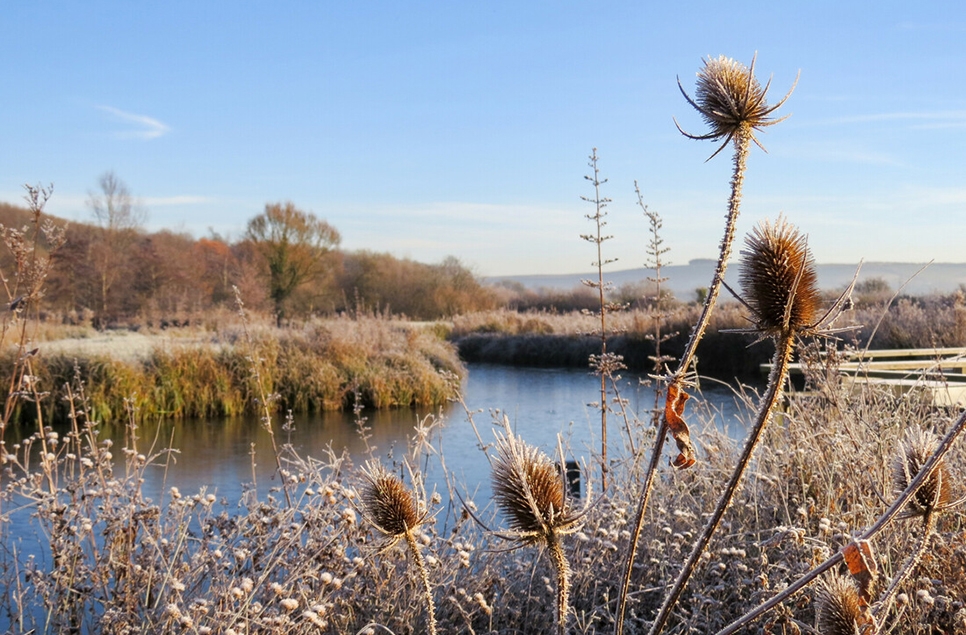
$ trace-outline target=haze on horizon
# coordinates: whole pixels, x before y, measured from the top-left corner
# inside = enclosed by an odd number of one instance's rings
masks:
[[[677,90],[677,77],[690,94],[703,58],[725,54],[748,64],[757,51],[756,73],[762,82],[772,76],[771,100],[779,100],[801,71],[796,90],[781,112],[792,116],[762,136],[768,155],[755,147],[750,158],[739,233],[782,212],[806,234],[819,263],[966,261],[960,244],[966,209],[966,70],[961,63],[961,44],[966,34],[966,6],[950,0],[915,7],[894,1],[847,6],[829,1],[721,8],[720,3],[692,2],[687,13],[667,4],[624,1],[600,6],[577,2],[493,3],[240,4],[172,2],[157,6],[104,1],[10,5],[0,59],[8,97],[0,116],[0,201],[20,203],[23,183],[54,183],[50,212],[73,220],[91,220],[85,201],[102,173],[113,169],[149,211],[149,229],[169,228],[203,236],[211,230],[235,239],[268,202],[289,200],[338,227],[346,250],[367,249],[432,263],[452,254],[483,276],[588,272],[596,254],[578,235],[591,231],[587,156],[597,147],[609,205],[607,258],[618,258],[614,270],[643,266],[648,225],[635,203],[634,180],[639,181],[646,203],[661,215],[671,263],[714,256],[720,238],[731,167],[727,152],[705,162],[716,147],[684,138],[673,125],[701,134],[704,126]]]

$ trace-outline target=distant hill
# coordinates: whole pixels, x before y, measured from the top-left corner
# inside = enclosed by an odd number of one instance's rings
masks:
[[[913,295],[923,295],[931,293],[950,293],[966,283],[966,263],[933,263],[916,276],[916,272],[924,267],[923,263],[866,262],[862,266],[858,281],[879,278],[885,280],[894,291],[907,282],[904,292]],[[680,300],[692,300],[695,296],[695,289],[709,285],[714,269],[715,261],[708,259],[695,259],[684,265],[673,265],[662,268],[662,276],[669,278],[665,284]],[[497,283],[505,280],[518,283],[529,289],[568,290],[580,285],[581,279],[595,279],[597,273],[541,275],[523,275],[485,278],[487,283]],[[818,264],[817,269],[819,283],[823,289],[831,290],[843,288],[853,279],[857,264]],[[619,286],[623,284],[640,282],[653,275],[653,270],[639,268],[627,270],[605,272],[605,279]],[[733,262],[727,270],[726,282],[737,290],[738,278],[738,267]]]

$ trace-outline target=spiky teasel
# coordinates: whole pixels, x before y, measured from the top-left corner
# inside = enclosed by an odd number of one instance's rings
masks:
[[[741,279],[747,297],[738,299],[751,311],[753,328],[744,330],[758,335],[760,340],[771,336],[775,342],[775,352],[767,387],[759,404],[753,425],[749,429],[744,448],[714,510],[708,519],[653,622],[650,634],[656,635],[662,631],[674,606],[683,592],[693,571],[733,499],[745,471],[781,396],[788,372],[796,337],[821,333],[840,312],[851,290],[850,286],[825,314],[819,317],[820,299],[814,265],[804,236],[781,218],[775,223],[763,222],[747,240],[747,250],[743,251]]]
[[[893,463],[893,485],[897,493],[903,492],[940,445],[936,435],[922,428],[918,425],[914,425],[907,430],[905,438]],[[911,516],[927,516],[948,508],[952,503],[953,494],[950,474],[944,462],[939,462],[909,501],[907,508]]]
[[[824,635],[858,635],[871,632],[870,627],[873,622],[866,605],[861,599],[856,584],[849,578],[833,573],[822,578],[818,584],[815,591],[816,611],[816,628]]]
[[[545,545],[557,575],[557,630],[561,635],[566,632],[570,578],[570,569],[562,544],[563,536],[576,532],[580,527],[587,508],[577,512],[569,506],[565,493],[565,483],[561,470],[546,454],[515,436],[504,419],[505,433],[495,432],[497,453],[492,462],[493,497],[512,531],[496,534],[505,539],[515,541],[522,545]]]
[[[401,541],[405,541],[422,583],[424,596],[427,606],[429,625],[429,632],[435,635],[436,629],[435,606],[428,574],[416,537],[416,531],[427,521],[429,511],[421,511],[419,501],[413,491],[405,485],[399,477],[388,471],[379,461],[368,461],[361,471],[363,482],[360,494],[363,515],[369,523],[385,536],[385,541],[379,551],[384,554]]]
[[[689,467],[694,464],[694,448],[683,416],[684,400],[679,400],[687,385],[687,378],[695,358],[697,347],[708,327],[725,275],[732,248],[740,211],[744,179],[752,140],[763,149],[754,132],[778,123],[786,117],[773,118],[772,114],[787,100],[795,86],[774,106],[768,106],[766,97],[771,80],[762,87],[754,75],[755,57],[749,68],[730,58],[722,56],[716,59],[708,57],[698,75],[695,100],[689,96],[678,79],[679,89],[689,104],[696,109],[710,127],[710,131],[702,135],[689,134],[675,122],[680,132],[691,139],[723,141],[708,160],[717,155],[733,140],[734,149],[731,188],[723,237],[720,242],[718,259],[703,307],[675,371],[668,379],[668,385],[677,389],[668,391],[668,398],[642,484],[628,551],[625,559],[614,629],[615,634],[622,634],[629,586],[646,509],[667,433],[671,432],[679,448],[681,460],[674,463],[679,467]],[[683,587],[673,589],[655,619],[651,633],[659,633],[663,628],[677,595]],[[667,416],[670,412],[676,416],[676,425],[671,426]],[[682,585],[691,573],[686,568],[682,573]]]
[[[390,472],[378,461],[369,461],[361,471],[365,483],[360,495],[365,517],[376,529],[386,537],[386,543],[381,550],[388,550],[425,522],[426,512],[420,513],[418,502],[412,491],[394,474]]]
[[[746,239],[746,249],[741,251],[742,257],[740,279],[744,294],[744,301],[751,312],[756,331],[763,336],[782,336],[803,331],[814,326],[821,304],[821,296],[818,286],[814,260],[808,250],[806,237],[781,217],[774,224],[766,220],[759,224]]]
[[[689,104],[697,110],[711,130],[703,135],[693,135],[678,127],[681,132],[690,138],[700,140],[725,141],[712,156],[717,154],[734,138],[751,140],[764,149],[753,132],[778,123],[789,117],[772,118],[772,114],[783,105],[794,89],[795,84],[777,104],[769,107],[766,98],[770,80],[762,87],[754,74],[755,56],[749,66],[722,55],[716,59],[709,57],[704,63],[704,67],[698,73],[694,100],[689,96],[678,79],[679,88]]]

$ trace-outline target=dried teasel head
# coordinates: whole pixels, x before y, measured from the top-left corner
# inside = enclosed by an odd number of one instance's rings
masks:
[[[872,620],[867,608],[861,600],[856,586],[852,580],[838,574],[834,573],[822,578],[816,586],[815,596],[817,629],[824,635],[861,635],[864,627]]]
[[[378,461],[369,461],[362,470],[363,484],[360,495],[363,514],[376,529],[388,538],[384,550],[392,547],[401,539],[424,523],[426,518],[425,513],[420,513],[418,501],[412,490],[405,485],[398,476],[390,472]]]
[[[788,336],[809,331],[816,326],[821,303],[814,260],[808,250],[806,236],[780,217],[774,224],[764,220],[746,239],[746,249],[742,250],[740,281],[743,289],[743,300],[751,312],[756,331],[763,336]]]
[[[505,434],[497,433],[496,454],[492,463],[493,496],[498,507],[505,516],[512,532],[509,537],[525,543],[532,543],[547,539],[555,534],[559,535],[571,533],[577,530],[583,513],[573,513],[566,500],[564,479],[560,469],[545,453],[521,440],[508,429]]]
[[[747,134],[759,147],[764,148],[754,135],[754,130],[760,130],[784,120],[787,116],[775,119],[770,116],[787,100],[795,86],[774,106],[769,106],[766,99],[770,80],[763,88],[754,75],[755,57],[749,67],[731,58],[720,56],[716,59],[709,57],[697,75],[695,98],[688,96],[679,79],[678,84],[682,93],[690,105],[696,109],[708,125],[711,131],[703,135],[691,135],[678,126],[679,130],[689,138],[703,140],[724,141],[712,157],[720,152],[739,133]]]
[[[908,429],[893,463],[893,486],[897,493],[903,492],[909,485],[939,446],[939,441],[935,434],[923,429],[918,425],[914,425]],[[952,503],[952,486],[950,474],[944,462],[940,461],[935,467],[914,495],[909,499],[908,508],[910,515],[921,516],[948,508]]]

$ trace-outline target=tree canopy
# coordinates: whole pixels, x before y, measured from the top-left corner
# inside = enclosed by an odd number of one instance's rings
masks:
[[[325,267],[324,255],[339,244],[341,238],[337,230],[324,220],[317,218],[314,214],[300,210],[291,202],[266,204],[265,212],[249,220],[246,235],[264,259],[267,266],[268,294],[274,304],[277,321],[280,325],[285,315],[285,303],[299,286],[322,273]]]

